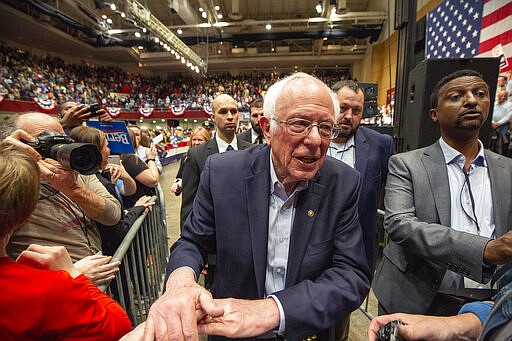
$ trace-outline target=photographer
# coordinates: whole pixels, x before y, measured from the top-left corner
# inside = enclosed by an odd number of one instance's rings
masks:
[[[97,117],[101,121],[107,122],[112,120],[109,114],[97,104],[88,105],[84,104],[80,104],[75,102],[65,102],[58,106],[59,123],[60,123],[66,133],[68,133],[73,128],[80,125],[84,122],[93,117]]]
[[[9,255],[15,259],[31,242],[46,246],[65,246],[76,266],[96,284],[112,278],[114,272],[118,271],[119,262],[108,264],[110,257],[101,256],[101,239],[95,221],[110,226],[117,224],[121,217],[121,207],[119,203],[101,184],[94,175],[83,175],[66,168],[58,161],[45,157],[36,159],[41,172],[41,189],[40,198],[35,210],[24,225],[13,235],[7,247]],[[1,125],[0,137],[7,137],[4,141],[19,145],[21,140],[27,135],[15,129],[21,129],[34,138],[40,136],[44,132],[51,131],[64,135],[63,127],[53,118],[43,113],[29,113],[13,116]]]

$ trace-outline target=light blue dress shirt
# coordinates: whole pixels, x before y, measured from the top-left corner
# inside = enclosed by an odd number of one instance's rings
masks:
[[[475,159],[471,162],[468,174],[471,190],[474,200],[474,211],[468,185],[466,182],[463,170],[465,158],[461,153],[450,146],[441,138],[439,141],[446,162],[450,191],[451,215],[451,228],[455,230],[469,233],[489,238],[494,238],[495,227],[493,217],[492,196],[487,163],[485,159],[483,144],[479,141],[479,151]],[[464,276],[448,270],[445,275],[438,292],[465,297],[479,298],[479,290],[483,298],[488,296],[488,291],[464,286]]]
[[[270,177],[271,175],[269,214],[269,225],[267,251],[267,260],[265,286],[265,293],[275,300],[278,306],[280,314],[280,324],[277,333],[282,334],[285,330],[285,318],[284,311],[280,302],[277,297],[272,294],[285,288],[285,283],[291,233],[295,211],[296,202],[299,192],[305,190],[308,186],[308,181],[303,181],[298,183],[293,193],[288,197],[285,191],[283,184],[279,182],[271,157],[270,158]]]

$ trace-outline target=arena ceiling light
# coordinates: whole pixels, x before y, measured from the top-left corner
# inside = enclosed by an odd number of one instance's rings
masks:
[[[188,60],[195,66],[197,66],[201,73],[207,73],[207,63],[191,49],[180,39],[175,34],[170,31],[170,29],[157,19],[152,13],[136,0],[126,0],[126,10],[143,26],[148,28],[153,34],[159,38],[161,45],[163,41],[167,45],[172,49],[175,50],[177,59]]]

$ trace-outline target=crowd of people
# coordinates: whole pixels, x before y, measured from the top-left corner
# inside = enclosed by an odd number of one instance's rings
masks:
[[[13,100],[30,100],[35,97],[55,100],[59,103],[74,101],[78,103],[100,103],[105,106],[116,107],[129,111],[136,111],[140,108],[152,107],[156,109],[169,110],[169,106],[185,107],[191,110],[202,110],[205,106],[209,107],[215,96],[222,93],[231,95],[235,100],[240,110],[247,110],[254,99],[261,98],[271,85],[284,75],[273,72],[265,74],[258,72],[240,75],[223,74],[200,77],[174,76],[166,79],[159,77],[145,77],[139,74],[128,73],[115,66],[101,66],[83,62],[79,64],[68,63],[56,56],[38,56],[21,49],[13,48],[0,43],[0,93]],[[351,77],[344,68],[340,71],[317,71],[316,75],[330,85],[340,79]]]
[[[511,159],[485,149],[478,137],[491,112],[491,92],[482,75],[472,70],[458,70],[440,78],[432,90],[429,117],[440,126],[441,138],[427,147],[396,155],[393,138],[362,126],[366,94],[357,82],[332,74],[327,83],[301,71],[285,77],[256,75],[239,78],[226,75],[204,79],[180,80],[144,79],[111,67],[67,64],[57,57],[38,58],[2,45],[2,91],[14,99],[43,95],[61,102],[58,118],[37,112],[15,114],[0,124],[0,173],[0,258],[2,290],[0,305],[6,318],[0,321],[0,339],[53,338],[197,340],[199,334],[208,334],[214,341],[222,337],[276,340],[348,340],[350,313],[358,308],[372,287],[378,300],[378,316],[369,324],[369,340],[377,340],[383,328],[393,321],[397,333],[410,340],[455,340],[459,339],[510,340],[510,326],[512,243]],[[182,158],[178,177],[169,190],[181,196],[180,237],[171,247],[164,293],[150,308],[147,320],[131,332],[131,317],[115,302],[96,287],[113,279],[121,264],[110,259],[135,219],[152,206],[163,169],[151,131],[132,124],[127,129],[134,151],[112,159],[104,132],[82,124],[90,118],[86,102],[118,100],[136,106],[179,103],[211,106],[212,131],[200,126],[191,132],[188,152]],[[91,170],[79,170],[68,160],[47,152],[52,138],[68,139],[86,144],[98,161]],[[385,209],[384,227],[389,239],[379,260],[376,220],[382,197]],[[250,130],[239,133],[239,114],[244,104],[250,112]],[[499,85],[497,106],[507,101],[506,86]],[[104,108],[97,110],[100,121],[112,120]],[[492,122],[498,127],[507,121],[503,117]],[[204,285],[198,284],[199,274],[206,273]],[[129,94],[114,99],[112,92]],[[56,316],[64,311],[66,320]]]

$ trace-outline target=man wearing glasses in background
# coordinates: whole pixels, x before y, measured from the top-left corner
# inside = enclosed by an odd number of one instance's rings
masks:
[[[172,246],[168,269],[170,274],[165,293],[152,307],[146,325],[146,336],[164,340],[169,336],[187,340],[197,340],[197,333],[275,340],[279,339],[298,340],[303,339],[334,340],[334,324],[342,316],[347,315],[358,307],[368,293],[369,275],[357,210],[360,181],[358,173],[344,163],[325,156],[334,130],[335,117],[339,112],[339,105],[332,91],[318,79],[303,73],[297,73],[276,83],[269,89],[264,101],[264,115],[260,121],[267,143],[242,151],[212,155],[206,162],[191,215],[183,227],[181,238]],[[195,283],[209,253],[217,253],[216,279],[210,293]]]
[[[489,300],[493,294],[485,283],[489,281],[497,265],[504,264],[512,260],[512,211],[512,160],[484,149],[478,138],[480,129],[488,118],[491,93],[481,74],[471,70],[460,70],[445,76],[434,87],[431,97],[430,118],[440,126],[441,138],[431,146],[390,157],[385,194],[385,217],[384,226],[389,238],[382,261],[378,266],[372,285],[379,302],[379,315],[400,312],[444,316],[457,314],[463,304],[476,300]]]

